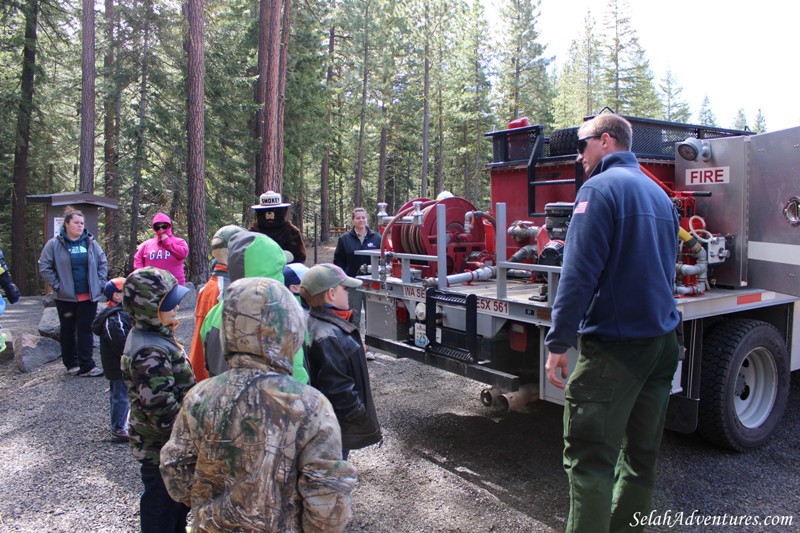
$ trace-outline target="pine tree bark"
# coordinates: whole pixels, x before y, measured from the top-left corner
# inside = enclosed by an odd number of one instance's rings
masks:
[[[429,24],[429,6],[427,0],[424,5],[424,20],[425,26],[424,49],[423,98],[423,115],[422,148],[421,197],[426,198],[428,194],[428,165],[430,120],[429,109],[430,73],[428,26]]]
[[[14,196],[12,204],[11,239],[11,276],[22,293],[26,293],[25,265],[26,243],[25,209],[27,192],[30,127],[33,106],[34,78],[36,59],[38,12],[38,0],[29,0],[25,14],[25,42],[23,48],[23,61],[21,77],[21,95],[18,114],[13,173],[14,189]]]
[[[202,0],[188,0],[185,9],[188,25],[188,35],[185,43],[188,59],[187,132],[188,153],[187,160],[187,214],[189,246],[189,280],[197,285],[206,281],[209,277],[208,250],[205,209],[206,198],[204,184],[204,77],[205,73],[204,50],[204,21]]]
[[[133,270],[133,258],[138,245],[139,208],[141,191],[142,170],[145,154],[145,135],[147,122],[148,94],[147,90],[149,73],[150,37],[151,28],[150,23],[153,13],[153,7],[152,0],[145,0],[144,7],[145,14],[144,19],[144,25],[142,29],[142,57],[140,69],[138,124],[135,136],[135,158],[132,190],[130,234],[128,252],[128,271]]]
[[[275,174],[274,179],[280,184],[276,190],[282,190],[283,175],[284,123],[286,78],[290,35],[291,9],[291,0],[284,0],[281,27],[280,53],[277,92],[277,103],[278,107],[276,119]],[[298,209],[299,205],[295,205],[295,209],[290,213],[294,215],[296,225],[302,230],[302,214]]]
[[[328,242],[330,238],[329,230],[330,224],[329,168],[330,162],[330,139],[326,138],[320,174],[320,241],[324,243]],[[326,73],[326,87],[330,88],[332,83],[333,75],[333,56],[335,44],[335,27],[331,26],[329,30],[328,61],[328,65]],[[325,122],[326,126],[326,134],[330,135],[332,115],[332,102],[328,100],[327,105]]]
[[[262,28],[263,36],[266,40],[266,52],[267,58],[266,71],[259,73],[266,83],[265,87],[263,119],[261,131],[260,174],[257,179],[258,183],[262,186],[261,191],[272,190],[276,192],[281,192],[281,185],[277,170],[278,93],[280,52],[279,48],[280,38],[280,0],[262,0],[268,2],[265,19],[261,19],[260,24]]]
[[[94,184],[94,163],[95,151],[94,147],[95,119],[95,81],[96,77],[95,64],[95,19],[94,0],[83,0],[82,7],[82,81],[81,104],[81,130],[80,153],[80,191],[93,194]]]
[[[118,134],[118,117],[119,93],[113,80],[113,73],[116,47],[115,34],[115,19],[114,0],[105,0],[105,12],[106,34],[108,45],[104,58],[104,67],[103,74],[106,85],[109,89],[104,99],[104,166],[105,170],[104,195],[110,198],[119,199],[119,177],[117,144]],[[116,209],[104,208],[104,229],[105,245],[104,250],[107,256],[109,268],[109,278],[122,273],[123,269],[119,261],[119,241],[118,234],[119,217]]]
[[[369,10],[370,2],[366,2],[364,16],[364,31],[363,54],[362,77],[362,92],[360,118],[360,125],[358,139],[358,152],[355,172],[354,195],[354,202],[353,207],[362,207],[362,190],[363,168],[366,114],[369,68]]]

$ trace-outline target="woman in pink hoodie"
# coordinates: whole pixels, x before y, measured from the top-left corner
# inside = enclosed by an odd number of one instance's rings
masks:
[[[170,217],[160,212],[153,217],[152,226],[156,234],[153,238],[144,241],[137,250],[134,256],[134,270],[147,266],[152,266],[166,270],[173,274],[178,281],[180,285],[185,285],[184,263],[189,251],[185,240],[174,236],[172,232],[172,225]]]

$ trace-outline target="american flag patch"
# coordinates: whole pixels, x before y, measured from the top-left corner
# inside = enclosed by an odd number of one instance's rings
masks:
[[[577,204],[577,205],[574,209],[573,215],[574,214],[580,214],[585,213],[588,205],[588,201],[582,201]]]

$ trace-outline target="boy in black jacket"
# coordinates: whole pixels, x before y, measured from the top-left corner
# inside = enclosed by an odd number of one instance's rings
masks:
[[[127,336],[131,328],[131,318],[122,306],[122,288],[125,278],[119,277],[107,282],[103,291],[108,301],[107,306],[99,312],[92,325],[92,332],[100,337],[100,347],[101,359],[104,373],[110,384],[110,390],[109,394],[111,431],[113,440],[119,442],[128,441],[128,422],[129,402],[127,396],[127,388],[122,377],[120,362]]]
[[[343,460],[347,458],[350,450],[363,448],[381,441],[382,437],[375,406],[372,396],[363,342],[357,329],[349,320],[352,313],[348,305],[348,288],[356,288],[362,284],[359,280],[347,276],[343,270],[334,264],[327,263],[313,266],[304,274],[300,288],[300,294],[310,307],[308,323],[310,343],[306,351],[310,377],[310,384],[324,394],[332,404],[341,429],[343,452]]]

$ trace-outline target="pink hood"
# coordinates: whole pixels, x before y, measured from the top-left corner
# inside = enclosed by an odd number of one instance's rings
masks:
[[[159,212],[153,218],[151,226],[157,223],[166,223],[171,226],[164,232],[167,237],[160,241],[158,235],[143,242],[137,250],[134,256],[134,268],[138,269],[147,266],[154,266],[168,271],[173,274],[180,285],[185,285],[184,263],[189,251],[185,240],[174,236],[172,232],[172,223],[170,217],[163,213]]]

